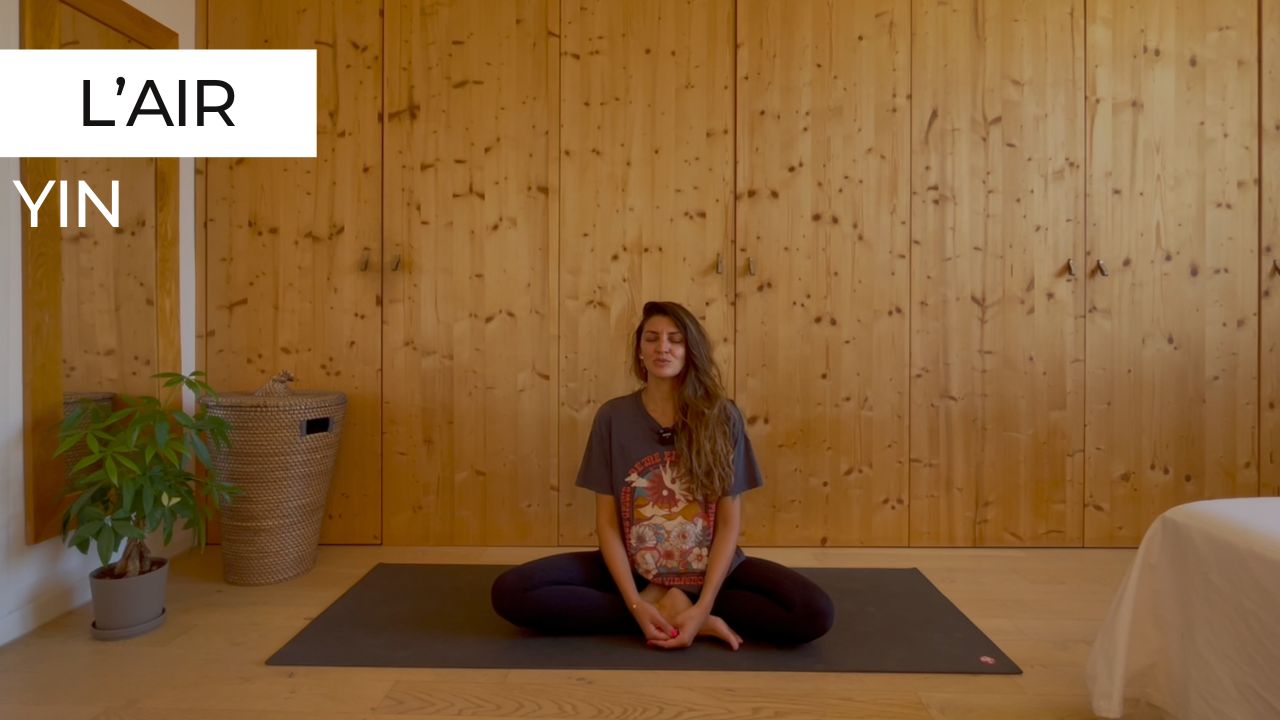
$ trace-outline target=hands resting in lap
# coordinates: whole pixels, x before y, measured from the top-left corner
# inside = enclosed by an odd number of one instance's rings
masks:
[[[648,646],[664,649],[678,649],[690,646],[698,635],[718,637],[736,651],[744,641],[727,624],[722,618],[710,614],[710,608],[694,603],[680,588],[651,584],[642,591],[640,599],[631,608],[633,616],[645,636]]]

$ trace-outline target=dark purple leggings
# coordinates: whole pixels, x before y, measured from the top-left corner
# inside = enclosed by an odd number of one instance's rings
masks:
[[[543,634],[613,634],[640,633],[639,627],[626,606],[599,550],[554,555],[511,568],[496,579],[490,592],[495,612],[511,623]],[[712,612],[746,640],[758,640],[781,645],[795,645],[809,642],[825,634],[832,626],[834,610],[829,596],[807,577],[772,561],[748,557],[729,574],[716,597]],[[648,582],[636,575],[637,587],[643,589]]]

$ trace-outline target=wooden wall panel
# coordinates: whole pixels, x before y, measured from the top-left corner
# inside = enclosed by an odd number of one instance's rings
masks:
[[[1083,263],[1084,259],[1083,124],[1083,8],[1081,0],[996,1],[915,0],[913,33],[912,238],[911,543],[912,545],[1080,546],[1083,481]]]
[[[557,129],[548,46],[554,38],[546,0],[495,3],[402,1],[389,4],[386,24],[388,45],[385,224],[384,519],[388,544],[475,545],[555,545],[556,537],[555,448],[551,271],[548,214],[552,138]]]
[[[759,545],[903,545],[907,539],[908,285],[910,4],[905,0],[830,3],[745,0],[738,5],[737,138],[737,394],[766,477],[766,487],[747,495],[744,543]]]
[[[1258,4],[1253,0],[1226,0],[1210,3],[1188,0],[1089,0],[1087,7],[1087,148],[1088,266],[1085,544],[1092,546],[1137,545],[1153,517],[1176,504],[1206,498],[1256,494],[1258,438]]]
[[[1280,0],[1261,0],[1261,123],[1262,139],[1261,194],[1261,318],[1260,431],[1261,437],[1260,460],[1260,495],[1280,495]]]
[[[733,168],[733,3],[729,0],[662,0],[657,2],[566,3],[562,10],[562,120],[560,236],[559,449],[560,543],[594,543],[594,498],[573,486],[594,413],[604,401],[638,387],[629,370],[630,337],[646,300],[676,300],[690,309],[707,326],[729,392],[733,391],[734,336],[732,298]]]
[[[313,159],[208,159],[207,164],[206,346],[211,384],[223,391],[257,389],[280,369],[291,369],[299,379],[295,387],[344,391],[348,398],[346,423],[321,535],[325,543],[378,543],[381,538],[381,257],[382,241],[381,126],[382,30],[380,4],[373,0],[275,1],[209,0],[207,30],[209,48],[315,48],[318,52],[318,156]]]
[[[320,157],[314,161],[208,161],[206,347],[217,387],[253,389],[278,368],[292,367],[308,386],[345,389],[353,400],[324,541],[377,542],[404,544],[593,544],[592,497],[573,486],[590,422],[601,402],[637,387],[628,370],[629,337],[645,299],[686,303],[710,328],[726,381],[748,419],[768,484],[748,497],[745,543],[761,545],[1134,545],[1155,513],[1192,499],[1280,492],[1280,372],[1280,346],[1279,293],[1280,223],[1280,107],[1266,89],[1280,81],[1280,0],[1043,0],[690,1],[616,2],[393,0],[380,18],[378,2],[207,0],[209,47],[318,47],[321,73]]]

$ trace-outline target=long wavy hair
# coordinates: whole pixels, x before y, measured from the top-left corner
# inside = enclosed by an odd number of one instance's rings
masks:
[[[654,316],[664,316],[672,320],[684,337],[685,353],[684,366],[677,380],[677,420],[674,428],[679,465],[678,469],[687,479],[696,498],[717,498],[727,493],[732,484],[733,441],[731,435],[731,413],[719,370],[712,355],[712,347],[705,328],[689,310],[676,302],[652,301],[644,304],[642,317],[634,332],[631,360],[633,373],[641,382],[648,383],[647,372],[640,358],[641,344],[645,324]]]

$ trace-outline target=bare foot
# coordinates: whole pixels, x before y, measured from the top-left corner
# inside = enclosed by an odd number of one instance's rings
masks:
[[[734,633],[725,621],[717,616],[713,615],[708,617],[701,630],[698,635],[709,635],[720,639],[730,646],[731,650],[738,650],[742,642],[741,637]]]
[[[734,633],[725,621],[717,616],[710,615],[697,635],[716,637],[728,644],[733,650],[737,650],[742,642],[741,637]],[[657,604],[658,609],[669,622],[673,622],[676,616],[694,604],[685,593],[678,588],[672,587]]]
[[[668,594],[668,587],[649,582],[640,592],[640,597],[645,601],[658,607],[660,601]]]
[[[692,606],[692,602],[684,592],[675,587],[670,587],[658,601],[656,606],[666,619],[670,622],[682,611]]]

